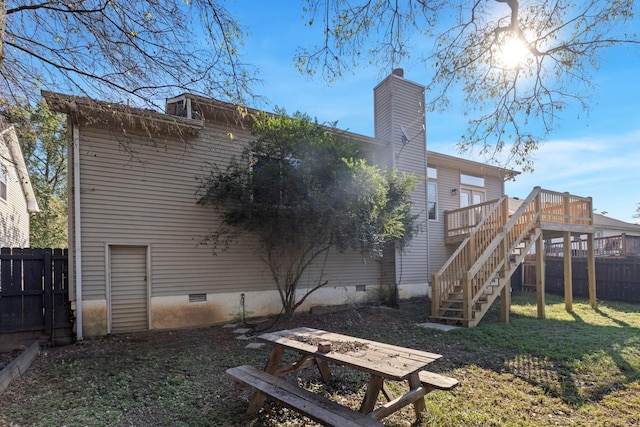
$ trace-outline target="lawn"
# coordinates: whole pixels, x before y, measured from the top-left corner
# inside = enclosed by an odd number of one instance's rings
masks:
[[[439,353],[445,357],[431,365],[433,370],[460,379],[460,386],[452,392],[433,392],[426,396],[428,412],[420,422],[426,426],[640,426],[640,305],[600,302],[595,311],[583,300],[574,300],[573,313],[566,313],[562,298],[547,295],[546,319],[536,319],[535,295],[531,294],[514,294],[510,325],[497,323],[498,307],[494,307],[477,328],[443,332],[415,325],[426,320],[428,305],[426,301],[404,302],[399,310],[382,307],[354,306],[345,312],[319,315],[302,313],[275,325],[272,329],[309,326]],[[269,353],[268,346],[251,351],[226,328],[213,327],[204,329],[157,332],[90,340],[64,347],[45,349],[25,375],[17,379],[0,399],[0,426],[303,426],[314,425],[308,420],[270,403],[256,416],[245,416],[248,394],[235,389],[223,374],[228,367],[246,364],[262,367]],[[366,375],[337,367],[330,383],[324,385],[316,371],[310,369],[289,379],[356,409],[363,395]],[[384,420],[387,426],[409,426],[415,421],[415,414],[408,408]]]

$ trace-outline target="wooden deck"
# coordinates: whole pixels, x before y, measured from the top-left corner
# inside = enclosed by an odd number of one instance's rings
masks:
[[[593,220],[592,199],[546,190],[536,187],[513,213],[509,212],[508,198],[504,196],[500,199],[451,211],[445,213],[445,243],[459,245],[453,254],[432,280],[432,321],[455,323],[465,326],[476,326],[499,295],[506,304],[501,304],[501,320],[508,322],[510,302],[510,278],[527,253],[536,245],[537,267],[541,269],[543,264],[543,240],[562,237],[570,248],[571,235],[588,235],[589,248],[593,251]],[[541,282],[539,296],[539,315],[544,313],[543,289],[545,284]],[[565,276],[569,276],[566,289],[570,290],[570,262]],[[595,281],[594,288],[593,304],[595,304]],[[566,256],[570,259],[570,251]]]

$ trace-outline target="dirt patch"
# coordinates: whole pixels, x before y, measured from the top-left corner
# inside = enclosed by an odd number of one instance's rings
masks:
[[[8,352],[4,352],[0,353],[0,370],[4,369],[4,368],[12,362],[23,350],[24,349],[18,349]]]

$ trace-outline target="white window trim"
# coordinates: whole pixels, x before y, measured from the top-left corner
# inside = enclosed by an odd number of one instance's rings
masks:
[[[430,221],[434,222],[438,222],[439,218],[438,211],[438,199],[439,201],[438,192],[438,183],[434,181],[430,180],[429,180],[427,184],[427,220]],[[430,217],[429,219],[429,205],[431,202],[429,199],[429,185],[432,184],[435,188],[435,218],[431,219]]]

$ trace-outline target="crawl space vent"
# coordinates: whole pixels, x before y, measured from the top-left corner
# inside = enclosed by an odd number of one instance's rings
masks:
[[[189,302],[206,302],[207,300],[207,295],[204,293],[200,293],[198,294],[189,294]]]

